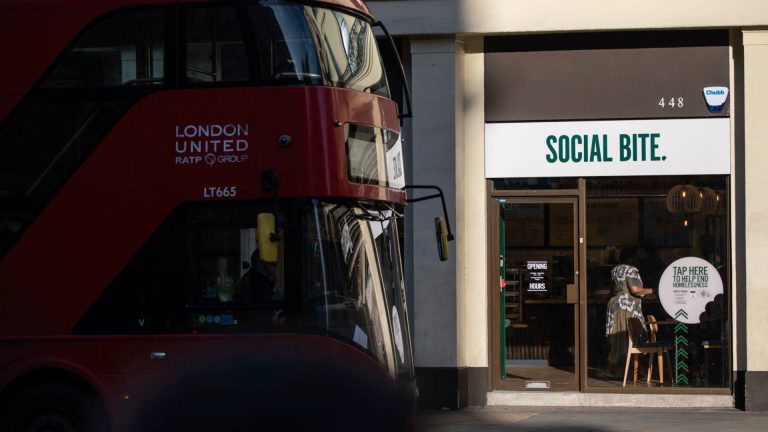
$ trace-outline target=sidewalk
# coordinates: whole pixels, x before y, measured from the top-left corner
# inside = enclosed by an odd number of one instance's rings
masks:
[[[734,409],[639,409],[629,410],[625,408],[550,408],[514,407],[469,407],[458,411],[422,411],[419,418],[420,432],[531,431],[548,431],[563,432],[568,431],[587,432],[632,431],[687,432],[710,431],[768,431],[768,412],[748,413]]]

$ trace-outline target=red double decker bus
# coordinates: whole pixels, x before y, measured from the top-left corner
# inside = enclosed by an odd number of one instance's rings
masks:
[[[368,10],[360,0],[287,1],[59,0],[9,0],[0,4],[0,38],[5,58],[0,85],[0,404],[3,430],[307,430],[311,429],[402,430],[413,425],[415,383],[399,243],[405,197],[398,106],[392,99]]]

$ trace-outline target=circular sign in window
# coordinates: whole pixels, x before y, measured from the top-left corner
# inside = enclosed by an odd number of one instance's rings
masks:
[[[685,257],[675,261],[667,267],[660,279],[658,291],[659,298],[666,312],[676,320],[688,324],[700,324],[700,315],[705,312],[707,304],[714,301],[716,296],[723,293],[723,284],[719,274],[712,264],[698,257]]]

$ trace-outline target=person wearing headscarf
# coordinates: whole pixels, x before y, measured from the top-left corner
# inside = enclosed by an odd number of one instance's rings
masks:
[[[637,318],[644,321],[641,299],[645,296],[654,293],[652,289],[643,287],[643,283],[637,268],[627,264],[621,264],[614,267],[611,271],[611,276],[613,284],[613,297],[607,302],[606,335],[609,343],[608,364],[608,375],[618,376],[626,359],[628,343],[628,318]]]

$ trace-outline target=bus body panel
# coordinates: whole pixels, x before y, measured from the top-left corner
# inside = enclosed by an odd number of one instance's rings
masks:
[[[44,338],[4,340],[0,347],[0,362],[8,366],[0,372],[0,389],[28,371],[44,369],[60,369],[74,374],[87,381],[103,398],[115,431],[145,430],[144,424],[136,424],[136,419],[143,419],[147,410],[158,409],[151,421],[173,421],[176,426],[181,421],[173,410],[174,404],[183,407],[202,395],[188,391],[211,387],[207,377],[218,382],[213,388],[232,389],[247,384],[245,395],[252,406],[249,412],[255,416],[268,409],[274,414],[288,415],[296,413],[296,408],[287,402],[328,404],[316,397],[325,390],[321,388],[302,388],[302,382],[318,375],[326,375],[327,379],[349,379],[345,386],[358,385],[377,397],[393,398],[380,400],[381,407],[359,405],[354,409],[371,411],[366,414],[380,415],[380,408],[395,410],[391,414],[409,415],[407,404],[392,401],[399,397],[407,400],[407,390],[395,386],[381,367],[377,367],[364,353],[338,341],[319,335],[298,334],[191,335]],[[236,391],[229,394],[222,392],[217,403],[237,405],[243,395]],[[333,394],[334,405],[350,400],[352,394]],[[165,360],[150,360],[150,353],[164,353]],[[265,408],[263,399],[271,399],[276,405]],[[203,421],[210,420],[207,413],[198,413]],[[211,412],[210,416],[226,415],[226,409],[223,413]],[[220,365],[227,365],[228,370],[222,370]],[[187,412],[194,419],[197,413]],[[345,366],[343,371],[333,365]]]
[[[351,196],[404,203],[405,193],[399,190],[351,183],[347,176],[344,127],[336,127],[336,121],[366,124],[378,124],[399,129],[392,101],[347,90],[321,87],[274,87],[167,91],[150,95],[132,107],[18,240],[0,264],[0,335],[67,335],[83,314],[174,207],[186,201],[274,198],[276,193],[264,191],[261,179],[264,170],[275,169],[280,179],[278,197],[306,196],[329,197]],[[209,137],[209,141],[218,138],[244,139],[249,143],[246,151],[223,152],[219,142],[218,151],[179,153],[177,149],[203,138],[178,138],[189,124],[198,131],[200,127],[246,125],[248,135],[227,136]],[[280,135],[290,135],[293,143],[287,148],[280,148]],[[216,160],[210,165],[205,158],[212,153]],[[233,156],[237,162],[219,162]],[[195,158],[192,162],[176,158]],[[223,196],[225,187],[231,196]]]

